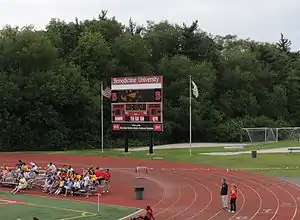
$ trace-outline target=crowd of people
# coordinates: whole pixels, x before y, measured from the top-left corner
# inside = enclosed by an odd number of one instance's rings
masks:
[[[10,192],[15,194],[21,190],[28,188],[32,184],[38,184],[43,191],[43,192],[51,194],[63,194],[64,196],[71,195],[75,195],[77,191],[81,193],[78,194],[89,196],[89,191],[93,189],[94,190],[101,194],[110,192],[109,186],[111,177],[110,169],[101,169],[98,167],[95,168],[91,167],[88,169],[84,169],[81,173],[74,170],[71,165],[64,165],[60,168],[58,168],[51,161],[42,172],[37,165],[32,162],[27,165],[24,161],[19,160],[14,168],[8,167],[5,163],[1,168],[0,179],[0,183],[11,183],[11,185],[16,185],[14,189]]]
[[[65,196],[69,194],[72,195],[81,190],[88,191],[91,187],[101,189],[101,193],[109,193],[109,185],[111,177],[110,169],[103,170],[98,167],[95,168],[91,167],[89,169],[85,170],[80,174],[73,169],[72,166],[68,166],[64,165],[61,169],[56,169],[56,167],[53,163],[49,163],[46,169],[46,178],[45,183],[43,187],[43,192],[53,194],[64,194]]]
[[[89,169],[83,169],[82,173],[77,172],[71,165],[64,165],[60,168],[57,168],[55,164],[51,162],[46,166],[44,170],[40,170],[36,164],[32,162],[28,164],[21,160],[19,160],[15,167],[8,167],[5,163],[0,169],[0,183],[15,183],[15,188],[10,192],[15,194],[16,193],[27,188],[30,182],[34,182],[37,178],[40,182],[40,188],[45,193],[53,194],[71,195],[75,195],[77,191],[82,190],[82,189],[87,191],[91,187],[98,187],[102,191],[99,193],[106,193],[110,191],[109,186],[111,178],[111,174],[109,169],[103,169],[90,167]],[[155,220],[152,208],[147,205],[145,215],[141,215],[137,217],[129,218],[132,220]],[[33,220],[39,220],[35,216]]]

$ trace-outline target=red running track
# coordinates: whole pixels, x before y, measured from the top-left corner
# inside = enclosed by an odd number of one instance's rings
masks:
[[[193,164],[189,164],[161,161],[150,161],[102,157],[90,156],[78,156],[49,154],[37,155],[33,154],[7,153],[1,153],[0,157],[0,161],[13,165],[19,158],[29,163],[32,161],[42,167],[51,161],[57,164],[71,164],[76,169],[92,166],[108,167],[112,169],[113,176],[111,189],[113,194],[101,196],[102,203],[143,208],[148,204],[152,205],[155,211],[156,220],[197,220],[201,219],[210,220],[300,220],[300,189],[295,185],[273,178],[251,173],[240,171],[227,170],[218,168],[201,166]],[[222,178],[225,178],[229,184],[236,183],[239,189],[238,208],[237,213],[231,213],[221,210],[221,205],[219,193]],[[134,170],[136,166],[144,166],[149,167],[148,178],[137,181]],[[145,200],[139,201],[134,199],[133,187],[142,184],[145,188]],[[88,200],[92,202],[96,202],[96,198],[80,198],[80,200]],[[33,191],[35,195],[41,192]]]

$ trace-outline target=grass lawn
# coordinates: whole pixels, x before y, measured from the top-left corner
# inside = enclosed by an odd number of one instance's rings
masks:
[[[100,210],[101,214],[99,217],[97,214],[97,204],[89,203],[58,199],[53,198],[21,194],[13,195],[7,192],[0,192],[0,207],[1,219],[6,220],[32,220],[33,217],[37,217],[41,220],[72,220],[74,219],[79,220],[83,219],[90,220],[97,220],[101,219],[110,220],[115,220],[123,217],[128,215],[138,210],[137,209],[131,208],[127,208],[115,206],[100,205]],[[17,203],[13,203],[12,201],[17,201]]]
[[[282,148],[291,147],[295,147],[300,146],[300,141],[279,141],[281,142],[259,143],[255,145],[251,145],[243,146],[243,149],[231,148],[233,149],[226,149],[223,147],[193,147],[192,151],[195,154],[201,153],[216,152],[226,152],[245,151],[256,150],[269,149]],[[104,149],[104,153],[102,153],[99,145],[99,149],[72,150],[64,151],[45,151],[41,152],[39,151],[35,151],[23,152],[25,153],[38,154],[42,153],[49,154],[59,154],[82,155],[91,156],[93,155],[119,157],[141,157],[145,159],[150,159],[145,153],[149,150],[140,151],[138,152],[129,150],[133,155],[124,155],[122,150],[118,149]],[[180,149],[156,149],[154,153],[158,155],[163,154],[174,154],[179,153],[186,154],[190,153],[188,148],[182,148]]]
[[[218,156],[202,155],[198,153],[233,151],[247,151],[265,149],[291,147],[299,146],[300,144],[298,141],[282,141],[280,142],[246,146],[242,149],[224,149],[224,147],[216,147],[194,148],[192,149],[193,155],[189,156],[189,149],[161,149],[155,150],[155,155],[147,155],[147,152],[143,151],[131,151],[130,154],[125,154],[121,151],[108,149],[105,149],[103,154],[99,149],[89,150],[59,151],[55,152],[31,152],[34,153],[62,154],[81,155],[95,155],[104,156],[129,158],[148,159],[152,160],[156,158],[162,158],[168,161],[181,161],[189,163],[196,163],[208,165],[223,166],[221,167],[244,169],[263,172],[269,175],[280,176],[300,176],[300,168],[296,168],[300,166],[300,154],[295,153],[291,154],[258,154],[258,158],[254,159],[248,154],[225,156]],[[257,169],[255,168],[269,168],[267,169]],[[287,170],[286,167],[290,167]]]

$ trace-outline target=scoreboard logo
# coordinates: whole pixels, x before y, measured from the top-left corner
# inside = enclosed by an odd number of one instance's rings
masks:
[[[163,131],[163,76],[141,76],[137,77],[129,77],[111,78],[111,103],[112,125],[113,130],[117,131],[120,130],[150,131],[161,132]]]

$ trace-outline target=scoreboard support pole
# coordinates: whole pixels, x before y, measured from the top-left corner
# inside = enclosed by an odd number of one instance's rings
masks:
[[[154,132],[150,132],[150,136],[149,149],[149,153],[150,155],[154,153],[153,146],[154,148]]]
[[[129,144],[128,131],[123,132],[125,133],[125,141],[124,152],[127,153],[128,153],[129,149]]]

